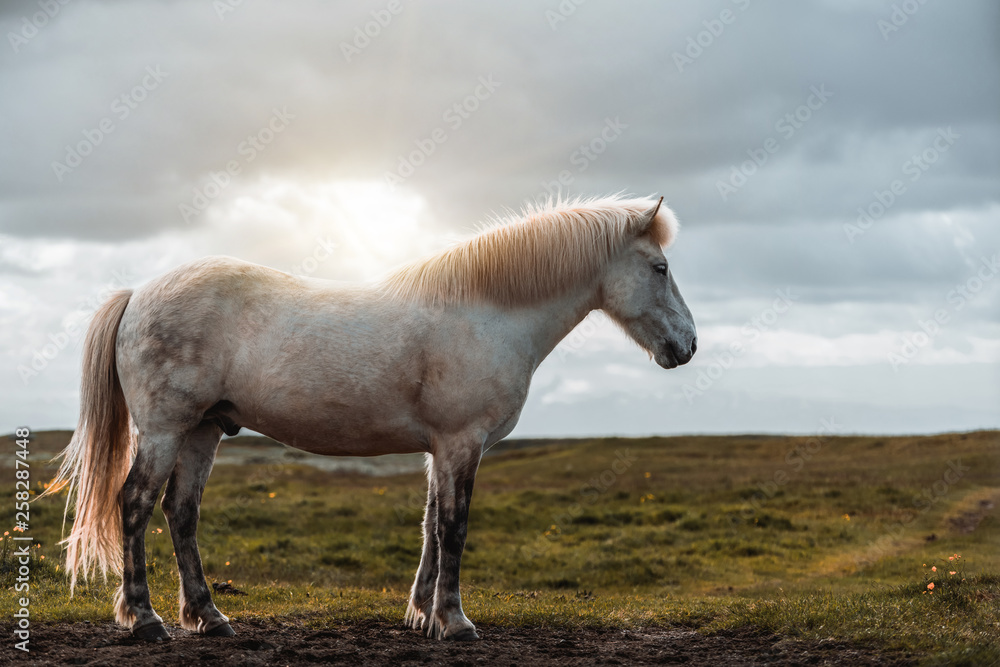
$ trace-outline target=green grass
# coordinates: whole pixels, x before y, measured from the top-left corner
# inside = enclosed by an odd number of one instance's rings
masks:
[[[924,654],[929,664],[989,664],[1000,660],[1000,532],[992,506],[1000,503],[1000,435],[996,431],[923,437],[841,437],[824,440],[762,436],[583,440],[515,450],[484,460],[477,483],[462,576],[466,612],[478,625],[619,626],[683,625],[707,631],[748,627],[795,637],[843,639]],[[419,474],[375,478],[329,473],[304,466],[217,466],[205,494],[199,538],[208,580],[228,581],[249,593],[246,597],[216,596],[220,609],[238,619],[293,615],[314,624],[371,619],[401,622],[408,588],[419,558],[424,482]],[[70,600],[59,564],[61,497],[32,504],[32,534],[40,543],[32,573],[32,611],[38,621],[111,619],[111,586],[91,583]],[[176,622],[177,575],[165,521],[157,509],[147,542],[154,607],[170,622]],[[7,556],[0,567],[3,587],[14,586]],[[947,556],[962,554],[960,574],[951,576]],[[15,596],[6,596],[0,610],[9,619]],[[33,463],[33,481],[48,479]],[[4,489],[4,501],[13,505],[12,490]]]

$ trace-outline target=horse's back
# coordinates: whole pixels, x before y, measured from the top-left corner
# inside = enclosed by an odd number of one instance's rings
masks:
[[[184,264],[138,289],[133,293],[119,328],[118,354],[125,362],[139,352],[144,365],[204,365],[220,360],[219,355],[226,348],[233,348],[232,331],[247,327],[247,323],[264,316],[276,292],[293,289],[295,278],[278,271],[232,258],[222,256],[205,258]]]
[[[119,327],[118,360],[125,393],[138,423],[145,417],[153,421],[197,420],[220,402],[229,409],[224,418],[297,446],[319,447],[297,433],[314,433],[317,440],[327,444],[334,428],[340,439],[389,440],[385,448],[421,450],[423,437],[414,426],[412,405],[415,390],[405,368],[419,335],[412,318],[403,317],[404,308],[388,306],[373,290],[325,281],[302,279],[262,266],[227,257],[211,257],[184,264],[135,291]]]

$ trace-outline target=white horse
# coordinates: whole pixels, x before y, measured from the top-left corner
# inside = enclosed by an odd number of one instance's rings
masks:
[[[196,539],[200,500],[222,435],[247,427],[293,447],[320,454],[360,456],[417,452],[429,453],[423,550],[406,613],[406,624],[436,638],[467,640],[479,637],[460,605],[459,574],[474,480],[483,451],[510,433],[519,418],[533,372],[557,344],[592,310],[602,309],[664,369],[689,362],[696,349],[696,328],[661,251],[676,235],[677,221],[661,201],[612,197],[529,207],[522,217],[505,219],[466,242],[402,269],[378,284],[354,285],[302,278],[223,256],[190,262],[134,291],[119,291],[95,314],[84,344],[81,418],[51,492],[69,482],[76,514],[66,545],[72,592],[78,574],[112,570],[123,577],[115,602],[117,620],[141,639],[169,640],[169,634],[151,605],[145,567],[144,534],[160,489],[180,573],[180,624],[205,635],[228,636],[235,632],[213,602],[205,580]]]

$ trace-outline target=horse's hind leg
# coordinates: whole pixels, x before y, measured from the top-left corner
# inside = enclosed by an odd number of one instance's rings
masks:
[[[228,619],[215,606],[205,579],[197,542],[197,528],[203,491],[212,468],[222,433],[216,424],[202,422],[188,438],[179,455],[163,496],[162,506],[172,537],[180,576],[179,615],[181,627],[210,636],[231,636],[235,634],[228,623]]]
[[[432,611],[434,600],[434,592],[438,574],[437,497],[433,464],[433,458],[428,454],[427,476],[428,480],[428,495],[423,524],[423,548],[420,562],[413,586],[411,590],[411,596],[403,622],[409,627],[416,629],[424,629]]]
[[[124,553],[122,585],[115,598],[116,620],[131,629],[134,636],[144,639],[158,641],[170,638],[160,618],[152,608],[146,574],[145,533],[159,492],[173,467],[186,434],[160,434],[140,433],[137,456],[121,491],[121,503]]]

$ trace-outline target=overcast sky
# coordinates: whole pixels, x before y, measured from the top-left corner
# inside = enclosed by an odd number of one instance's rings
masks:
[[[664,195],[683,223],[682,235],[669,253],[672,269],[699,327],[699,352],[688,366],[665,372],[604,319],[593,316],[539,368],[516,436],[714,432],[930,432],[1000,426],[1000,8],[994,2],[753,1],[646,2],[369,3],[73,0],[67,3],[6,2],[0,5],[0,250],[0,429],[74,427],[78,411],[81,326],[111,288],[137,286],[184,261],[209,254],[227,254],[292,272],[326,278],[372,280],[398,264],[468,236],[492,213],[555,193]]]

